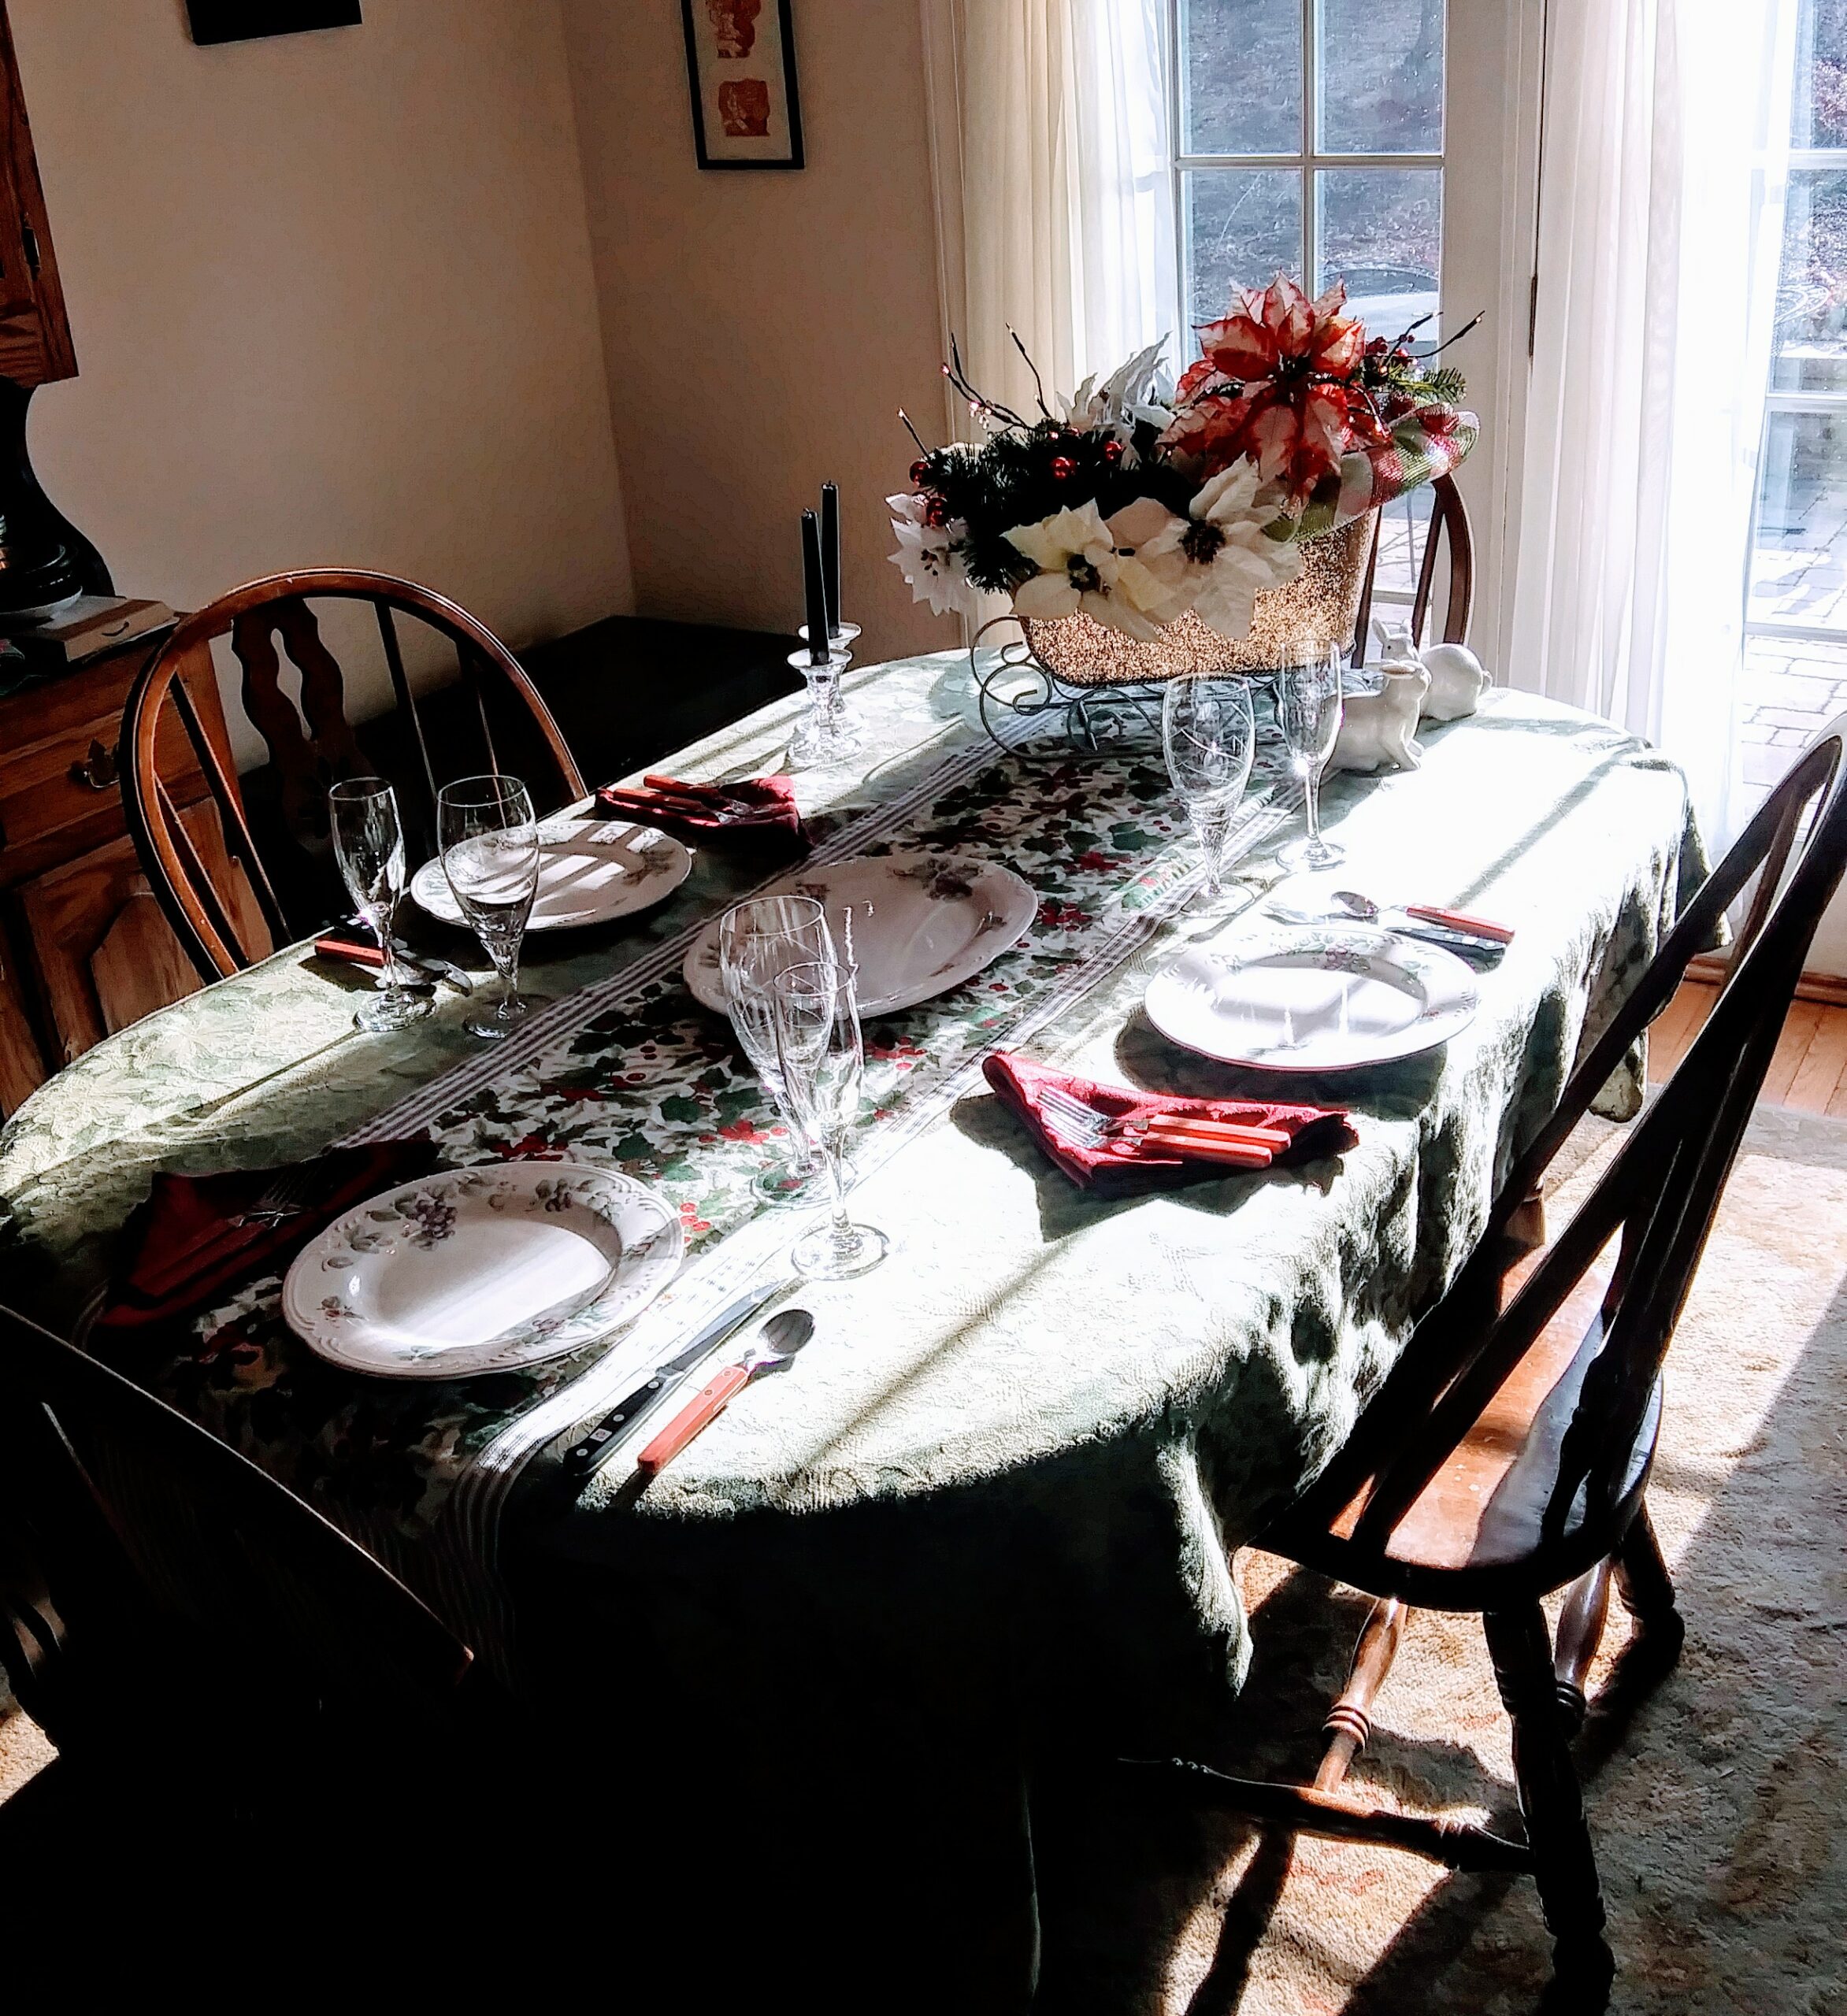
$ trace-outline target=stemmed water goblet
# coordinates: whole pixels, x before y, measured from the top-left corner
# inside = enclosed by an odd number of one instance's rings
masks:
[[[1343,717],[1343,658],[1337,649],[1307,652],[1298,660],[1281,665],[1275,674],[1276,720],[1296,774],[1304,784],[1306,813],[1305,836],[1281,851],[1278,858],[1288,869],[1319,869],[1335,866],[1344,859],[1344,850],[1323,838],[1320,829],[1318,793],[1322,774],[1333,750]]]
[[[780,1069],[788,1098],[822,1163],[830,1201],[828,1222],[802,1237],[791,1251],[790,1263],[807,1280],[839,1280],[855,1277],[879,1265],[889,1247],[883,1232],[853,1221],[847,1211],[847,1150],[859,1117],[863,1069],[863,1047],[853,972],[849,966],[831,963],[790,965],[777,976],[773,990],[775,1038]]]
[[[1255,742],[1255,718],[1248,687],[1242,680],[1186,676],[1168,681],[1163,697],[1163,735],[1170,776],[1183,802],[1204,863],[1204,894],[1208,905],[1222,898],[1225,858],[1230,831],[1252,770]]]
[[[819,1165],[784,1084],[775,1032],[775,984],[783,972],[794,967],[833,969],[836,956],[823,905],[814,898],[788,894],[752,899],[733,906],[721,919],[718,942],[721,981],[728,1010],[741,1047],[765,1084],[784,1119],[792,1144],[791,1152],[760,1173],[753,1185],[760,1199],[774,1204],[806,1202]]]
[[[529,1013],[531,1004],[517,993],[517,975],[521,944],[537,888],[540,859],[536,822],[528,790],[520,780],[502,774],[466,778],[441,788],[437,806],[438,846],[446,879],[463,917],[477,936],[501,983],[499,999],[466,1021],[469,1032],[490,1041],[510,1036]]]
[[[336,858],[354,905],[379,941],[384,961],[376,995],[354,1014],[354,1026],[370,1032],[398,1028],[432,1013],[428,995],[410,991],[408,976],[392,945],[395,914],[407,883],[405,839],[394,788],[384,778],[362,777],[336,782],[328,791],[330,828]]]

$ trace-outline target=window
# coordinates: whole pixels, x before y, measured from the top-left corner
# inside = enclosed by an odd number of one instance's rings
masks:
[[[1782,261],[1747,611],[1742,738],[1747,812],[1786,769],[1793,754],[1823,722],[1847,706],[1847,0],[1801,0]]]
[[[1311,293],[1344,278],[1356,313],[1387,334],[1437,309],[1441,240],[1445,0],[1174,0],[1180,243],[1184,246],[1184,324],[1189,328],[1223,314],[1233,287],[1266,284],[1279,268],[1307,277]]]
[[[1374,333],[1393,335],[1439,309],[1444,179],[1445,0],[1169,0],[1175,193],[1185,364],[1197,350],[1191,331],[1225,314],[1233,287],[1266,285],[1280,269],[1304,279],[1313,294],[1344,279],[1352,307]],[[1430,500],[1415,491],[1391,508],[1382,530],[1378,591],[1381,601],[1408,601]],[[1434,318],[1419,332],[1419,347],[1437,339]]]

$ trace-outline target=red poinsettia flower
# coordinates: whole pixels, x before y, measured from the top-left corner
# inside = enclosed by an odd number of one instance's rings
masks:
[[[1178,389],[1176,418],[1163,439],[1171,450],[1199,458],[1207,477],[1248,457],[1256,462],[1263,480],[1281,483],[1291,503],[1304,503],[1321,480],[1337,472],[1341,456],[1356,441],[1378,439],[1379,426],[1357,376],[1367,347],[1363,324],[1341,313],[1346,296],[1339,282],[1313,302],[1288,276],[1280,274],[1267,289],[1243,291],[1232,313],[1200,331],[1203,357],[1184,374]]]

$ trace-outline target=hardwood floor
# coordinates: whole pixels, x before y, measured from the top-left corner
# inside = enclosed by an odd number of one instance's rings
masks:
[[[1792,1006],[1764,1084],[1761,1102],[1847,1118],[1847,1007],[1798,999]],[[1687,981],[1650,1031],[1650,1077],[1659,1080],[1668,1076],[1696,1035],[1717,995],[1713,985]]]

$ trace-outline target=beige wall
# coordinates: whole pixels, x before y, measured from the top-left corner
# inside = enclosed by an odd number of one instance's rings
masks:
[[[895,416],[901,402],[930,428],[943,414],[935,242],[917,0],[795,0],[794,24],[808,166],[799,173],[699,172],[695,161],[678,0],[565,0],[566,20],[638,603],[644,613],[788,628],[801,620],[799,513],[829,477],[842,486],[845,613],[866,626],[862,659],[955,643],[955,627],[918,607],[895,567],[882,498],[903,486],[913,454]]]
[[[558,0],[365,0],[363,27],[202,50],[191,44],[179,0],[9,0],[9,9],[82,376],[37,395],[32,448],[46,489],[104,552],[121,591],[195,606],[246,578],[289,564],[371,565],[423,580],[454,595],[517,644],[631,606],[621,506]]]

